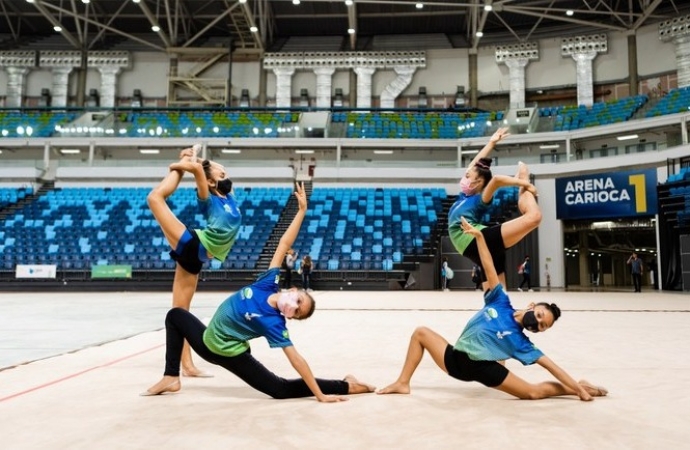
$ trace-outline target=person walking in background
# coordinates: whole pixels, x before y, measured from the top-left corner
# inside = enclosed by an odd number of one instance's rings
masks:
[[[441,273],[441,283],[442,291],[449,291],[449,280],[453,278],[454,274],[453,270],[449,267],[448,262],[448,258],[443,256],[442,260]]]
[[[529,256],[527,255],[522,263],[519,267],[518,274],[521,274],[523,278],[521,283],[519,287],[518,286],[518,291],[522,292],[522,286],[526,283],[529,292],[533,292],[531,285],[531,275],[530,277],[531,269],[531,265]]]
[[[474,264],[472,268],[471,277],[472,282],[475,284],[475,290],[479,290],[481,289],[482,281],[482,270],[480,266],[476,264]]]
[[[288,251],[285,257],[285,266],[284,287],[286,289],[290,289],[292,286],[292,274],[298,254],[295,250],[291,248]]]
[[[643,270],[642,261],[638,257],[637,253],[633,252],[627,261],[627,264],[631,266],[631,271],[634,287],[634,292],[641,292],[641,283]]]
[[[302,289],[306,291],[311,291],[311,283],[310,285],[311,277],[311,273],[313,269],[313,263],[312,259],[310,255],[305,255],[302,260],[300,267],[301,277],[302,275]]]

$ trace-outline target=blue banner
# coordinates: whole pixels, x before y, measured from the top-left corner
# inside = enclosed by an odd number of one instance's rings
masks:
[[[557,218],[574,220],[587,219],[618,218],[655,215],[657,211],[657,195],[656,190],[657,180],[656,169],[645,169],[606,173],[556,179]]]

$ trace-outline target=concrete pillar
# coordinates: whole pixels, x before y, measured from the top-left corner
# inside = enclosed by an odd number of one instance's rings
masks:
[[[469,65],[469,79],[470,103],[470,107],[474,108],[478,107],[478,70],[477,55],[476,50],[470,50],[468,65]]]
[[[259,90],[258,101],[260,107],[266,107],[267,99],[267,71],[263,67],[263,59],[260,64],[259,75]]]
[[[313,69],[316,76],[316,106],[320,108],[331,108],[332,90],[332,77],[336,69],[332,67],[322,67]]]
[[[579,105],[591,106],[594,102],[593,81],[593,67],[592,62],[598,53],[603,53],[607,52],[607,37],[604,33],[599,35],[577,36],[562,39],[561,46],[561,55],[565,57],[570,56],[576,63],[576,71],[578,102]]]
[[[390,84],[385,87],[380,97],[380,108],[395,108],[395,100],[400,94],[411,82],[417,67],[409,66],[395,66],[394,71],[396,72],[397,76]]]
[[[583,51],[570,54],[575,61],[576,65],[577,89],[578,105],[592,106],[594,102],[592,61],[596,56],[596,52],[592,51]]]
[[[25,75],[29,72],[29,68],[25,67],[20,67],[10,66],[5,68],[8,75],[7,92],[5,107],[21,107],[25,90]]]
[[[525,108],[525,68],[529,61],[527,58],[512,58],[504,60],[504,63],[508,66],[509,70],[510,108]]]
[[[670,20],[660,23],[658,32],[661,40],[665,42],[673,41],[675,48],[675,53],[678,87],[685,87],[690,86],[690,15],[684,15],[686,16],[676,17]]]
[[[349,73],[349,106],[354,108],[357,104],[357,75],[354,70],[350,70]]]
[[[634,96],[639,94],[639,79],[638,72],[637,53],[636,36],[633,31],[627,36],[628,46],[628,61],[629,83],[629,95]]]
[[[354,70],[357,76],[357,97],[356,104],[357,108],[370,108],[372,100],[372,78],[376,69],[371,67],[356,67]]]
[[[69,76],[73,68],[71,67],[54,67],[51,69],[52,75],[52,89],[51,93],[52,99],[51,107],[63,107],[67,106],[68,98]]]
[[[291,82],[295,69],[291,67],[285,68],[273,68],[273,71],[276,77],[276,107],[280,107],[289,108],[291,105]]]
[[[115,106],[116,94],[116,88],[117,76],[120,71],[120,67],[114,67],[107,66],[98,68],[101,74],[100,106],[102,107],[111,108]]]

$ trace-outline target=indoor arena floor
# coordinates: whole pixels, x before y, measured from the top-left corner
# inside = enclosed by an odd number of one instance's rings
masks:
[[[320,404],[313,399],[273,400],[247,386],[231,374],[196,357],[199,366],[216,377],[203,379],[183,378],[181,392],[152,398],[137,395],[161,378],[164,362],[163,320],[171,299],[168,293],[0,293],[0,373],[0,446],[4,449],[380,449],[485,449],[489,448],[552,449],[610,449],[686,448],[690,439],[690,297],[689,293],[561,292],[509,293],[516,309],[532,301],[557,302],[564,314],[549,332],[530,336],[535,344],[576,379],[584,378],[609,389],[609,396],[585,403],[572,396],[524,402],[476,383],[464,383],[447,377],[426,355],[414,376],[411,395],[357,395],[342,403]],[[349,373],[380,388],[395,380],[401,368],[412,330],[426,324],[454,343],[468,319],[483,304],[480,292],[381,291],[314,292],[318,309],[310,320],[289,322],[293,342],[319,378],[340,378]],[[272,371],[289,378],[297,376],[281,350],[269,349],[265,339],[252,340],[252,353]],[[191,308],[200,318],[209,318],[227,294],[199,292]],[[525,367],[511,360],[507,367],[529,381],[551,380],[550,374],[537,365]]]

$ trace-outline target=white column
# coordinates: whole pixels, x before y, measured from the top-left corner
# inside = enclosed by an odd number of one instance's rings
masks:
[[[56,107],[62,107],[67,106],[68,92],[68,87],[69,75],[73,68],[71,67],[54,67],[51,69],[52,73],[52,101],[51,106]]]
[[[504,63],[508,66],[509,70],[510,108],[525,108],[525,68],[529,61],[527,58],[509,58],[504,60]]]
[[[113,67],[107,66],[98,68],[101,74],[100,106],[110,108],[115,106],[117,76],[121,69],[120,67]]]
[[[381,94],[380,101],[380,108],[395,108],[395,100],[406,87],[411,83],[413,75],[416,70],[416,67],[410,66],[395,66],[394,70],[398,76],[387,86],[386,86]]]
[[[25,91],[25,76],[28,72],[30,68],[22,67],[16,67],[12,66],[4,68],[6,69],[8,76],[7,90],[6,103],[5,107],[21,107],[24,93]]]
[[[372,93],[372,78],[376,69],[372,67],[357,67],[353,69],[357,76],[357,108],[367,108],[371,107]]]
[[[335,72],[335,68],[329,67],[314,68],[314,72],[316,76],[316,107],[329,108],[331,107],[332,92],[332,76]]]
[[[593,95],[593,83],[592,62],[598,53],[592,50],[590,51],[583,51],[571,53],[571,57],[575,60],[577,66],[576,70],[578,105],[592,106],[594,102]]]
[[[684,35],[675,36],[673,40],[675,45],[675,55],[677,70],[677,79],[678,87],[685,87],[690,86],[690,35],[686,34]]]
[[[291,67],[287,68],[273,68],[273,71],[276,77],[276,107],[290,108],[291,104],[291,82],[295,69]]]

